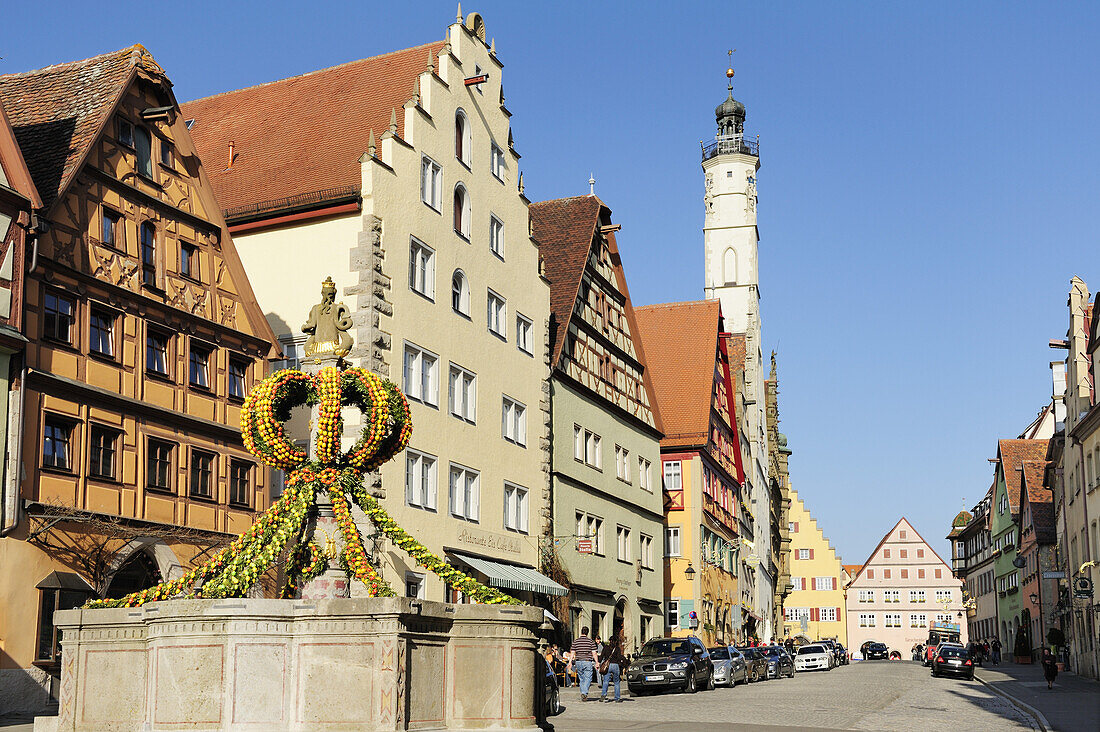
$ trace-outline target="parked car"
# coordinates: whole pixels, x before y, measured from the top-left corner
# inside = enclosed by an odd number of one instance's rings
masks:
[[[949,645],[945,644],[940,646],[932,662],[931,675],[936,678],[943,675],[958,676],[972,680],[974,676],[974,665],[969,653],[961,645],[953,644]]]
[[[838,665],[848,665],[849,663],[848,651],[844,646],[838,643],[837,646],[837,657]]]
[[[642,694],[649,691],[675,688],[691,694],[701,686],[707,689],[714,689],[715,680],[709,652],[697,637],[682,638],[665,638],[653,639],[645,643],[639,653],[627,667],[625,675],[629,691],[633,694]]]
[[[767,646],[762,649],[767,657],[769,678],[779,678],[783,676],[793,677],[795,672],[793,660],[782,646]]]
[[[735,686],[738,682],[748,682],[748,677],[746,660],[743,654],[736,648],[732,646],[721,646],[708,649],[713,667],[715,685]]]
[[[738,650],[742,653],[746,660],[748,677],[748,681],[755,682],[768,679],[768,669],[767,658],[760,647],[738,647]]]
[[[934,657],[938,650],[938,646],[929,644],[925,647],[923,665],[928,666],[932,665]]]
[[[546,662],[546,670],[544,676],[544,698],[546,705],[545,713],[547,718],[560,713],[561,709],[559,694],[559,688],[556,676],[549,662]]]
[[[870,642],[864,645],[862,655],[865,660],[884,660],[888,659],[889,651],[885,644],[878,642]]]
[[[795,669],[799,671],[822,670],[828,670],[832,668],[833,663],[831,651],[822,645],[814,643],[802,646],[798,650],[794,662]]]

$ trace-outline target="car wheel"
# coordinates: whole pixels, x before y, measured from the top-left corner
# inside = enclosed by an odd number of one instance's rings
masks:
[[[559,690],[555,688],[552,691],[549,702],[547,713],[547,717],[557,715],[561,712],[561,708],[559,694]]]
[[[697,687],[696,686],[695,671],[689,668],[687,678],[684,689],[685,693],[695,693]]]
[[[706,688],[709,692],[715,690],[716,686],[713,674],[713,672],[708,675],[708,679]]]

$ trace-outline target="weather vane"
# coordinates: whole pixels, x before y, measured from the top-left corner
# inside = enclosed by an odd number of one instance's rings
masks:
[[[734,70],[732,66],[732,54],[738,49],[729,49],[728,52],[729,61],[729,65],[726,72],[727,77],[729,80],[728,84],[728,88],[732,91],[732,79],[734,75]]]

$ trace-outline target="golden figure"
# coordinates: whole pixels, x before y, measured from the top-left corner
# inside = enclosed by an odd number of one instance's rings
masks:
[[[304,346],[304,356],[319,359],[326,357],[340,358],[351,352],[352,338],[347,332],[352,324],[350,313],[346,305],[335,303],[336,288],[332,278],[328,276],[322,285],[321,302],[311,308],[308,321],[301,328],[302,332],[310,334]]]

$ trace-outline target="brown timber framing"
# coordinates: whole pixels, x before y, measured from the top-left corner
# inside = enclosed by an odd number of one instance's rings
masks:
[[[179,208],[148,194],[133,186],[122,181],[92,165],[87,165],[82,169],[81,174],[87,174],[128,197],[139,200],[142,204],[158,210],[162,215],[184,221],[197,229],[203,229],[213,236],[220,246],[222,230],[219,225]]]

